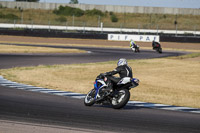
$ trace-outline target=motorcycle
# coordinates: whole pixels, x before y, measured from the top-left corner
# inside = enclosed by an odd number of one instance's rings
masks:
[[[155,50],[159,53],[162,53],[162,49],[160,43],[156,42],[153,42],[152,47],[153,45],[153,50]]]
[[[153,49],[155,50],[159,53],[162,53],[162,48],[160,47],[155,48]]]
[[[132,51],[137,52],[135,53],[140,52],[139,47],[137,44],[135,47],[131,47]]]
[[[110,92],[107,91],[107,88],[109,83],[107,82],[108,80],[107,76],[105,75],[100,74],[96,79],[94,84],[94,88],[93,89],[89,91],[84,100],[84,104],[87,106],[91,106],[94,104],[107,104],[111,105],[114,109],[118,109],[122,108],[126,105],[130,98],[130,94],[129,90],[132,88],[137,87],[139,84],[139,79],[127,77],[121,79],[117,78],[115,83],[113,83],[112,91]]]

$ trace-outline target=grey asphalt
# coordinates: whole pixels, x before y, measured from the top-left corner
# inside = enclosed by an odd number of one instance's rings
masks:
[[[200,115],[191,113],[155,109],[143,108],[131,106],[126,106],[125,108],[118,110],[113,109],[108,106],[94,105],[96,106],[88,107],[84,106],[83,100],[40,93],[21,90],[0,86],[0,119],[7,120],[21,121],[26,122],[41,123],[77,128],[82,128],[105,132],[105,131],[122,132],[161,133],[179,133],[177,132],[186,133],[200,133]],[[174,56],[184,54],[182,53],[164,51],[164,54],[159,54],[154,51],[149,50],[149,51],[142,50],[141,53],[134,53],[127,49],[117,49],[95,48],[88,48],[78,47],[79,49],[83,49],[93,52],[91,53],[82,54],[46,55],[41,54],[35,55],[30,55],[26,54],[18,55],[0,54],[0,68],[9,68],[19,66],[33,66],[41,64],[70,64],[74,63],[97,62],[115,60],[119,59],[121,57],[129,59],[157,58],[169,56]]]
[[[8,68],[20,66],[34,66],[44,64],[44,65],[61,64],[70,64],[83,63],[98,62],[109,61],[118,60],[119,58],[134,59],[143,59],[158,58],[172,56],[178,56],[186,53],[182,52],[172,52],[166,51],[161,54],[158,53],[152,50],[142,50],[141,53],[134,53],[129,49],[106,48],[102,48],[84,47],[79,47],[59,46],[58,46],[36,45],[38,46],[48,47],[59,48],[70,48],[74,49],[75,48],[88,51],[92,52],[90,54],[86,53],[80,54],[0,54],[0,59],[1,63],[0,64],[0,68]],[[24,46],[36,46],[32,45],[24,44]]]

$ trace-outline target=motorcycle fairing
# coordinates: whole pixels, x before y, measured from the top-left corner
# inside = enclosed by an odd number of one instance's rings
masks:
[[[138,80],[140,79],[134,78],[130,81],[134,84],[132,85],[134,85],[138,86],[140,81]]]
[[[117,84],[117,85],[121,85],[129,83],[131,80],[131,78],[129,77],[125,77],[121,79]]]
[[[95,81],[94,86],[95,90],[96,90],[95,98],[96,100],[99,96],[100,98],[99,94],[99,90],[104,87],[108,87],[107,86],[103,79],[99,79]],[[98,84],[99,83],[102,85],[98,86]]]

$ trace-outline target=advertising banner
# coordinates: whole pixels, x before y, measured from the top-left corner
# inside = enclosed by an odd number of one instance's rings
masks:
[[[157,35],[138,35],[124,34],[108,34],[108,40],[119,41],[130,41],[132,39],[134,41],[150,42],[154,41],[153,40],[157,42],[161,41],[160,40],[159,36]]]

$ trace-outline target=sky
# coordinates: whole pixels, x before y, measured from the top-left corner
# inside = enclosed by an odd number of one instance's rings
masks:
[[[80,3],[85,4],[89,4],[106,5],[118,5],[135,6],[142,6],[159,7],[164,7],[181,8],[196,8],[200,9],[200,0],[78,0],[79,2]],[[57,3],[69,3],[70,0],[40,0],[40,2]],[[0,0],[1,1],[15,1],[13,0]]]

